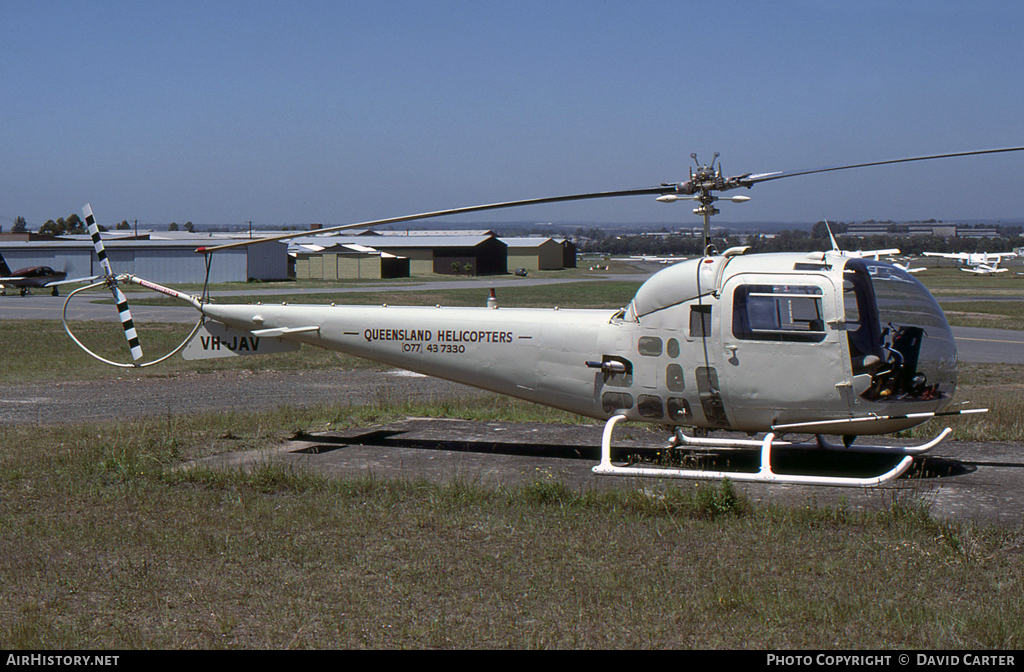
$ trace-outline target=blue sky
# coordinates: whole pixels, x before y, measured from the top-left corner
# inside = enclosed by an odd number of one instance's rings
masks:
[[[705,162],[718,150],[727,174],[789,170],[944,152],[1024,145],[1024,3],[919,1],[639,2],[614,1],[224,2],[48,2],[44,0],[0,0],[0,226],[24,215],[32,228],[91,202],[100,222],[138,219],[140,223],[261,224],[343,223],[495,201],[637,187],[686,179],[693,151]],[[859,170],[759,184],[746,205],[722,205],[721,222],[892,219],[1024,219],[1023,153]],[[700,223],[687,206],[633,197],[466,216],[465,220]]]

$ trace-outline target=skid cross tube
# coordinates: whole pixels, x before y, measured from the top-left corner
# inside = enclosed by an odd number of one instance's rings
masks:
[[[921,450],[892,447],[892,453],[905,455],[894,468],[878,476],[865,478],[855,477],[778,474],[771,470],[771,453],[773,446],[793,446],[788,442],[776,440],[774,433],[770,433],[760,440],[698,439],[690,438],[686,444],[738,449],[760,449],[760,464],[758,472],[740,472],[651,467],[617,466],[611,462],[611,441],[615,425],[627,416],[618,413],[607,420],[603,433],[601,463],[591,469],[595,474],[621,476],[711,480],[729,479],[734,481],[806,485],[853,487],[873,487],[885,484],[899,477],[912,465],[913,455],[930,449],[949,434],[948,428],[936,439],[922,446]],[[858,452],[854,449],[847,452]]]

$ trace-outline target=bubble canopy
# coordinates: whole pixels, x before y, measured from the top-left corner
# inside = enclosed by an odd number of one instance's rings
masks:
[[[888,263],[866,259],[849,259],[844,268],[844,300],[846,326],[855,373],[872,372],[875,382],[863,395],[877,400],[908,401],[951,397],[955,389],[957,353],[953,334],[941,308],[924,286],[910,274]]]

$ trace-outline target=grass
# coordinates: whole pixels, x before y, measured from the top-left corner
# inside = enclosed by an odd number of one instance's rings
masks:
[[[915,274],[915,278],[922,282],[935,296],[959,296],[984,295],[995,296],[999,295],[1018,296],[1024,289],[1024,278],[1015,274],[1020,267],[1013,267],[1007,272],[989,276],[983,276],[964,272],[956,267],[943,264],[928,267],[926,271]]]
[[[235,370],[280,370],[284,371],[313,370],[338,367],[353,368],[375,365],[366,361],[319,348],[305,347],[296,352],[248,357],[238,357],[190,362],[176,356],[152,368],[128,370],[113,368],[90,357],[69,339],[60,322],[41,320],[11,320],[0,324],[0,352],[4,353],[4,366],[0,368],[0,384],[16,384],[52,380],[57,372],[62,380],[91,380],[129,376],[166,376],[186,371],[205,372]],[[96,353],[114,361],[130,361],[121,325],[115,323],[81,322],[73,325],[76,336]],[[147,324],[139,327],[147,360],[173,350],[190,332],[192,325],[170,324]]]
[[[0,647],[7,648],[574,648],[1019,648],[1024,640],[1023,532],[936,521],[915,499],[893,497],[871,512],[813,505],[787,508],[754,504],[727,482],[578,492],[547,478],[519,487],[487,487],[457,479],[446,484],[374,478],[329,479],[270,464],[245,472],[174,469],[181,460],[238,448],[271,446],[297,428],[326,423],[357,424],[391,413],[432,414],[439,408],[381,407],[347,410],[332,408],[153,419],[69,428],[13,428],[0,439],[0,576]],[[480,407],[452,402],[444,411],[454,417],[478,413]]]
[[[943,310],[950,325],[955,326],[1018,330],[1024,330],[1024,302],[992,301],[974,301],[969,303],[947,303]]]
[[[953,436],[956,440],[989,442],[993,441],[1024,442],[1024,382],[1024,366],[1004,364],[976,364],[962,363],[958,365],[959,379],[954,402],[958,404],[966,402],[965,408],[989,408],[989,413],[947,417],[936,419],[905,432],[899,435],[919,439],[932,438],[941,426],[950,426],[954,431]],[[959,405],[949,409],[954,411]]]

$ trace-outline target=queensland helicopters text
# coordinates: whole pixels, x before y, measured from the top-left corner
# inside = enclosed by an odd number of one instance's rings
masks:
[[[456,308],[406,306],[221,305],[127,274],[117,275],[110,269],[90,206],[84,210],[105,277],[105,284],[114,294],[132,353],[131,364],[101,360],[120,367],[151,366],[184,349],[186,356],[210,356],[209,343],[247,344],[216,349],[233,356],[257,353],[276,344],[286,350],[304,342],[605,421],[601,461],[593,470],[600,474],[872,487],[895,479],[910,467],[914,455],[928,451],[951,433],[947,427],[933,440],[916,447],[852,445],[856,436],[895,433],[937,416],[982,412],[986,409],[952,410],[957,371],[956,345],[944,314],[928,291],[908,273],[886,262],[831,253],[746,254],[746,247],[716,252],[708,236],[717,193],[789,177],[868,166],[1023,150],[1016,147],[891,160],[802,171],[724,176],[720,165],[697,165],[687,181],[644,188],[495,203],[325,228],[322,233],[440,216],[546,203],[648,194],[663,202],[693,200],[704,219],[705,256],[670,265],[649,278],[625,307],[583,310],[488,307]],[[757,471],[715,471],[667,466],[631,466],[611,461],[614,425],[623,420],[658,424],[676,433],[670,444],[704,451],[751,450],[761,455]],[[188,302],[201,314],[190,336],[171,353],[145,364],[127,303],[118,286],[128,282]],[[778,449],[890,455],[894,464],[871,476],[776,473],[771,453]],[[731,430],[764,437],[745,439],[708,437],[710,430]],[[208,254],[254,241],[240,241],[196,250]],[[815,437],[801,444],[782,440],[789,434]],[[824,440],[826,433],[843,437],[839,445]],[[303,235],[298,233],[259,239],[263,242]],[[80,344],[65,320],[69,336]]]

